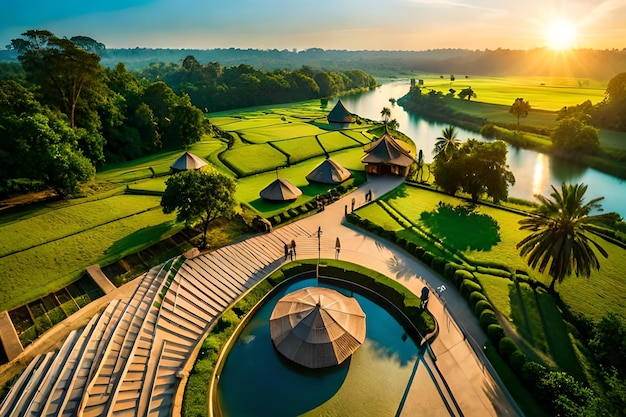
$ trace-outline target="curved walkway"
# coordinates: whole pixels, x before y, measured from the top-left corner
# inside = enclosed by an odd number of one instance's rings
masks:
[[[120,288],[106,295],[110,303],[83,328],[71,333],[57,352],[42,353],[33,360],[0,407],[0,415],[16,412],[20,415],[139,416],[178,416],[181,380],[198,344],[219,314],[259,280],[284,263],[284,243],[295,239],[298,258],[318,258],[317,230],[321,228],[320,253],[323,258],[335,258],[335,241],[339,236],[341,243],[340,259],[362,265],[396,279],[418,294],[425,284],[433,291],[428,307],[440,323],[440,333],[431,345],[437,365],[464,416],[514,416],[521,415],[490,369],[480,348],[487,338],[466,303],[453,289],[446,289],[439,277],[401,249],[343,223],[345,210],[351,208],[353,198],[357,207],[365,203],[365,193],[371,192],[374,199],[398,186],[401,178],[372,177],[364,186],[329,206],[324,211],[266,234],[253,237],[190,259],[177,258],[172,261],[181,265],[176,274],[170,265],[160,265],[136,280],[132,295]],[[419,402],[419,387],[411,387],[399,416],[414,415],[413,406]],[[37,342],[24,351],[21,360],[35,348]]]

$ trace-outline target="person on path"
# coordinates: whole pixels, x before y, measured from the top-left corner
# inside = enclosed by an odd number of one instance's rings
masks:
[[[336,249],[335,259],[338,259],[339,257],[340,252],[341,248],[340,241],[339,237],[336,238],[335,251]]]
[[[351,210],[353,213],[355,206],[355,201],[356,203],[354,196],[351,201]]]
[[[293,255],[295,258],[296,254],[296,245],[295,240],[292,240],[291,243],[291,250],[293,251]]]
[[[287,260],[287,258],[289,255],[289,248],[286,242],[284,245],[284,259]]]

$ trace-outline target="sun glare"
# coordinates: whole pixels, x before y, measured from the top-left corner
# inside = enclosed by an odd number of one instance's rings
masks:
[[[547,44],[551,49],[559,51],[570,49],[574,47],[576,42],[577,34],[575,26],[569,22],[564,20],[559,20],[551,23],[546,32],[546,38]]]

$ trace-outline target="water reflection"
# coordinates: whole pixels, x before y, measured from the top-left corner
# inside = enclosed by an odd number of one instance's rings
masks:
[[[530,150],[518,148],[508,145],[508,157],[507,162],[516,179],[516,184],[508,190],[510,196],[536,202],[534,195],[539,193],[547,197],[552,192],[551,185],[559,189],[562,182],[588,184],[588,190],[586,194],[587,200],[602,196],[606,198],[601,203],[605,212],[613,211],[619,213],[622,217],[626,217],[626,180],[615,178],[601,172]],[[385,84],[370,92],[343,96],[342,101],[351,112],[373,120],[380,120],[380,113],[383,107],[391,107],[391,116],[399,122],[401,131],[410,137],[416,144],[417,149],[423,149],[424,159],[427,163],[432,162],[434,144],[447,124],[424,120],[419,116],[407,113],[401,106],[390,106],[389,98],[399,99],[409,91],[409,79]],[[459,140],[464,141],[469,138],[474,138],[488,141],[477,133],[457,127]]]
[[[532,189],[533,195],[541,194],[545,189],[547,185],[548,171],[548,163],[547,159],[544,154],[537,154],[537,158],[535,164],[533,179],[533,185]]]

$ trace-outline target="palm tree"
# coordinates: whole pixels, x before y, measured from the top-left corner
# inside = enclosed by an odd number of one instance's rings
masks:
[[[588,186],[584,184],[573,185],[562,183],[560,194],[554,186],[552,186],[551,200],[541,195],[536,196],[541,203],[538,216],[534,216],[520,220],[520,230],[529,230],[533,232],[516,245],[522,257],[527,257],[527,262],[530,267],[542,273],[547,270],[552,279],[549,288],[552,293],[556,282],[561,283],[565,278],[573,273],[577,276],[589,277],[592,270],[600,270],[600,264],[593,247],[605,258],[609,255],[603,248],[586,234],[591,230],[591,225],[601,223],[604,217],[610,214],[589,215],[593,209],[600,211],[602,206],[598,203],[605,197],[598,197],[584,204],[584,195]]]
[[[383,107],[383,108],[381,112],[381,116],[383,120],[383,121],[386,125],[387,123],[390,119],[391,115],[391,110],[387,107]]]
[[[460,140],[457,138],[458,132],[454,126],[448,126],[442,130],[442,137],[438,137],[436,140],[433,152],[435,156],[435,160],[441,157],[448,159],[451,153],[458,148],[460,144]]]

